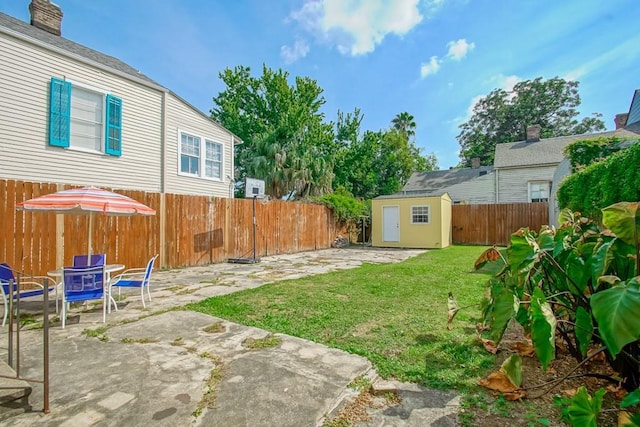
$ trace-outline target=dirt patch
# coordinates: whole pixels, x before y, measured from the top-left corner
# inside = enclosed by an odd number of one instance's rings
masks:
[[[527,398],[508,403],[502,396],[483,389],[481,395],[465,405],[461,419],[463,424],[481,427],[492,427],[498,425],[527,426],[567,426],[562,420],[562,401],[571,397],[580,386],[585,386],[592,397],[598,388],[607,388],[602,408],[604,410],[597,420],[599,427],[617,426],[617,411],[605,411],[618,408],[622,396],[614,390],[614,385],[607,380],[583,376],[588,373],[611,376],[615,375],[604,358],[598,359],[571,373],[578,363],[562,345],[557,345],[556,359],[551,362],[546,372],[542,371],[540,364],[535,356],[522,357],[522,386],[527,392]],[[521,331],[511,327],[498,349],[496,371],[502,362],[513,353],[508,349],[514,343],[526,340]],[[554,386],[555,381],[567,376],[571,377]]]

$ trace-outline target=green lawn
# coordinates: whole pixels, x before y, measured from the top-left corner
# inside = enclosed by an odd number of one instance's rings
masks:
[[[479,303],[483,295],[487,275],[473,272],[473,263],[485,248],[457,246],[439,250],[434,250],[400,263],[379,265],[370,263],[359,268],[275,283],[225,296],[210,298],[186,308],[202,312],[240,323],[311,340],[367,357],[383,377],[394,377],[400,380],[417,382],[426,386],[464,390],[471,386],[493,366],[494,360],[475,340],[475,325],[480,319]],[[449,291],[453,292],[460,307],[475,305],[460,311],[450,332],[446,329],[447,317],[447,296]]]

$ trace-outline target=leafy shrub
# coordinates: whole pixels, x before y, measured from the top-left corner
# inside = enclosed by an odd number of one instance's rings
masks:
[[[557,192],[558,203],[561,208],[568,208],[573,211],[581,213],[596,220],[600,220],[600,208],[619,202],[631,202],[640,200],[640,149],[640,144],[637,140],[632,146],[608,157],[604,160],[585,167],[580,171],[569,176],[563,181]],[[583,162],[588,156],[584,155],[579,161]]]
[[[601,353],[605,353],[610,366],[620,375],[607,378],[613,383],[621,382],[628,391],[636,390],[640,385],[640,251],[640,202],[630,203],[623,202],[612,205],[602,210],[603,225],[608,228],[602,232],[596,222],[567,210],[561,214],[562,224],[556,229],[545,226],[538,233],[524,227],[512,235],[505,256],[494,248],[487,250],[476,262],[476,269],[487,263],[502,262],[502,269],[489,281],[487,297],[483,303],[483,316],[493,340],[499,344],[511,320],[516,320],[530,335],[536,355],[544,371],[555,357],[557,339],[561,339],[580,366]],[[598,390],[592,398],[583,390],[572,399],[568,414],[573,425],[594,425],[601,408],[603,390]],[[511,377],[517,377],[513,367],[502,368]]]
[[[335,193],[323,195],[314,199],[315,201],[325,205],[332,210],[337,220],[345,223],[350,227],[355,227],[360,224],[362,216],[370,217],[371,205],[370,201],[362,201],[344,192],[335,192]]]
[[[603,160],[612,154],[622,149],[621,146],[623,139],[616,137],[605,138],[604,136],[599,138],[580,140],[574,142],[564,148],[563,152],[570,160],[572,170],[577,171],[596,162]]]

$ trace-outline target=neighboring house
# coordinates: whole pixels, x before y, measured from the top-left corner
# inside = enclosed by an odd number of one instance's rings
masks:
[[[449,194],[454,204],[466,203],[471,204],[485,204],[494,202],[493,166],[479,166],[479,159],[474,159],[474,165],[470,168],[466,168],[421,172],[414,172],[401,190],[401,194],[415,196],[420,195],[425,196],[441,194],[445,192]]]
[[[380,196],[372,200],[372,247],[432,248],[443,248],[452,244],[452,216],[451,199],[447,192],[428,196],[397,194],[385,196]]]
[[[233,197],[234,145],[242,142],[222,126],[178,96],[122,61],[60,37],[62,13],[58,6],[46,0],[31,0],[31,25],[0,13],[0,148],[0,179],[9,179],[79,185],[91,185],[153,192]]]

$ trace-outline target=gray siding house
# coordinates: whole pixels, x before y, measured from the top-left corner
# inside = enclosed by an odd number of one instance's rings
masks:
[[[79,185],[90,185],[155,192],[232,197],[234,145],[242,142],[222,126],[169,90],[120,60],[78,44],[61,36],[62,13],[58,6],[46,0],[31,0],[31,25],[0,12],[0,101],[0,179],[9,179]]]
[[[483,204],[494,203],[494,168],[490,166],[480,166],[476,164],[471,168],[451,169],[447,170],[420,172],[414,172],[404,186],[400,194],[410,196],[437,196],[444,192],[448,193],[453,204]]]

